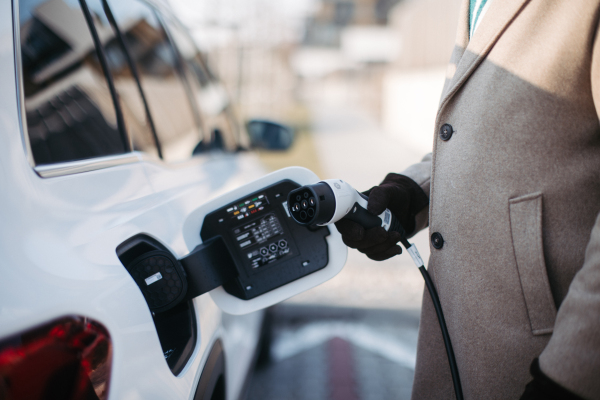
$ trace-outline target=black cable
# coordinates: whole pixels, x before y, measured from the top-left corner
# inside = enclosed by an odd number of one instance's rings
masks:
[[[425,281],[426,286],[432,299],[439,323],[442,333],[450,368],[455,392],[457,400],[463,400],[463,394],[457,365],[449,334],[448,331],[437,291],[431,279],[415,246],[409,242],[403,234],[400,241],[406,249],[419,269]]]
[[[434,285],[427,271],[424,266],[420,266],[419,269],[425,281],[428,290],[432,299],[438,319],[447,353],[455,392],[457,400],[463,400],[463,396],[459,373],[454,353],[445,320],[438,295]]]

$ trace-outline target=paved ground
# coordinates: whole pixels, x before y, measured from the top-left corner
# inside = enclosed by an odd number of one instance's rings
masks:
[[[270,348],[270,362],[257,367],[250,384],[247,400],[402,400],[410,398],[414,367],[418,319],[418,311],[384,310],[292,305],[276,306],[271,313],[273,338]]]

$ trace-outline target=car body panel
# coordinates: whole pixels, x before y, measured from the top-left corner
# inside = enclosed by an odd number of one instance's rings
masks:
[[[13,42],[12,6],[9,0],[0,3],[0,197],[0,248],[2,277],[0,281],[0,339],[66,315],[81,315],[95,319],[107,328],[113,341],[114,353],[109,399],[137,399],[192,398],[209,350],[217,338],[223,341],[226,357],[228,399],[239,395],[257,343],[262,312],[240,317],[224,316],[207,293],[194,300],[198,331],[197,345],[187,365],[177,377],[172,374],[164,358],[150,311],[141,293],[117,257],[115,250],[120,243],[137,233],[144,232],[160,241],[179,258],[191,251],[183,239],[181,228],[194,202],[202,203],[264,172],[255,155],[207,154],[178,165],[170,166],[142,154],[131,153],[126,163],[92,171],[43,179],[31,166],[22,132],[17,90],[17,67]],[[92,161],[101,163],[104,157]]]

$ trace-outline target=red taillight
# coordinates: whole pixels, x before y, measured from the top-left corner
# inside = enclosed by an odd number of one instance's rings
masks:
[[[0,400],[64,400],[106,400],[108,392],[112,350],[110,338],[106,329],[98,323],[82,317],[67,317],[0,341]]]

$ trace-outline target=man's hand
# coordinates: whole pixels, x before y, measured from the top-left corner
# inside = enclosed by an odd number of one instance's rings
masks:
[[[521,400],[583,400],[583,399],[560,386],[543,373],[540,368],[538,359],[536,358],[531,365],[530,372],[534,379],[529,383],[527,385],[525,391],[520,399]]]
[[[401,254],[402,250],[400,246],[396,244],[400,241],[401,235],[397,232],[387,232],[381,227],[377,227],[369,229],[365,229],[360,225],[352,221],[346,219],[342,219],[335,223],[336,227],[341,234],[343,242],[349,247],[354,248],[376,261],[381,261],[392,257],[398,254]]]
[[[415,229],[415,215],[429,204],[428,198],[419,185],[408,177],[390,172],[380,185],[372,188],[364,193],[369,197],[367,210],[375,215],[380,215],[387,207],[398,218],[407,233],[412,234]],[[354,222],[346,219],[342,219],[334,224],[342,235],[342,239],[347,246],[354,248],[365,254],[370,258],[377,261],[388,259],[402,252],[401,246],[397,245],[401,238],[401,234],[397,232],[387,232],[381,227],[366,229]]]

